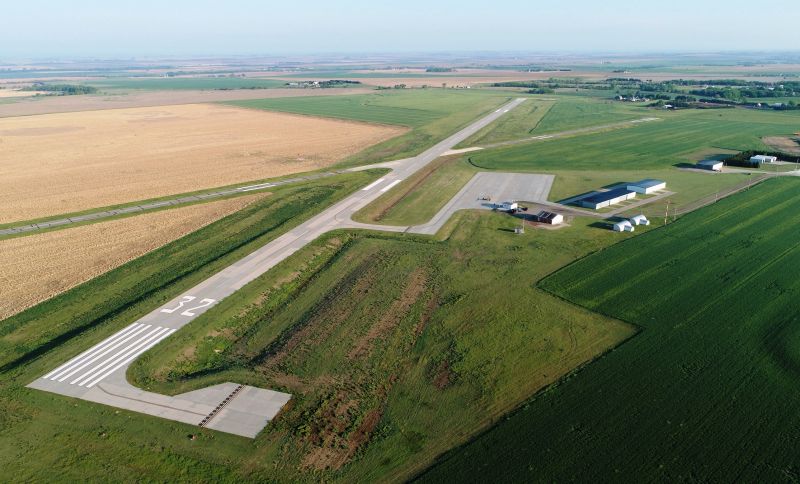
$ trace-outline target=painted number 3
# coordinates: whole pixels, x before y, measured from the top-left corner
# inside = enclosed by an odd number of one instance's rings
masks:
[[[179,314],[185,316],[195,316],[195,311],[199,309],[205,308],[215,303],[216,299],[205,298],[200,300],[200,304],[186,309]],[[189,303],[197,299],[195,296],[182,296],[181,301],[179,301],[177,306],[172,308],[165,308],[160,311],[163,313],[168,313],[170,314],[180,310]]]

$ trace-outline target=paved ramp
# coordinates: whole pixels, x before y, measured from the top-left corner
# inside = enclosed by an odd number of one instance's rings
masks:
[[[450,218],[456,211],[464,209],[495,209],[497,205],[507,201],[532,202],[546,202],[554,180],[554,175],[481,172],[475,175],[427,224],[410,227],[407,232],[426,234],[435,234]],[[482,199],[491,196],[491,201]]]
[[[171,397],[141,390],[126,382],[126,370],[136,358],[195,319],[223,299],[229,296],[326,232],[343,228],[375,228],[379,230],[404,231],[406,227],[377,227],[351,222],[352,215],[453,147],[526,100],[522,98],[511,101],[496,111],[478,120],[417,156],[385,164],[392,172],[354,193],[190,289],[181,295],[31,383],[28,387],[104,404],[252,438],[257,435],[292,396],[284,393],[229,383]]]

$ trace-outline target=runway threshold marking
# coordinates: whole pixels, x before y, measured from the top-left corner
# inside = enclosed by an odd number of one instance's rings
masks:
[[[172,328],[135,323],[106,339],[53,370],[41,378],[53,381],[64,382],[72,377],[68,383],[74,385],[92,387],[120,368],[134,359],[177,330]]]
[[[362,189],[362,191],[367,191],[373,188],[384,181],[386,179],[384,178],[380,178]]]
[[[403,180],[397,180],[395,181],[394,181],[385,187],[381,189],[381,192],[385,192],[389,190],[401,182]]]

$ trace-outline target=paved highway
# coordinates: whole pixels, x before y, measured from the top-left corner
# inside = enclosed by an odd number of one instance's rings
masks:
[[[354,213],[458,144],[520,104],[526,99],[520,98],[510,102],[415,157],[367,167],[383,166],[392,169],[390,173],[370,184],[204,281],[115,334],[31,383],[29,387],[210,428],[253,438],[292,396],[283,393],[230,383],[223,384],[171,397],[141,390],[126,382],[126,370],[137,357],[184,326],[324,233],[341,228],[368,228],[386,231],[405,231],[409,227],[389,227],[356,223],[351,218]]]

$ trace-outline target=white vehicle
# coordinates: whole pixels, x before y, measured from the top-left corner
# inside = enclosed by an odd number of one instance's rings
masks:
[[[511,212],[516,212],[519,208],[519,207],[518,203],[514,202],[504,202],[500,205],[500,209],[504,211]]]

